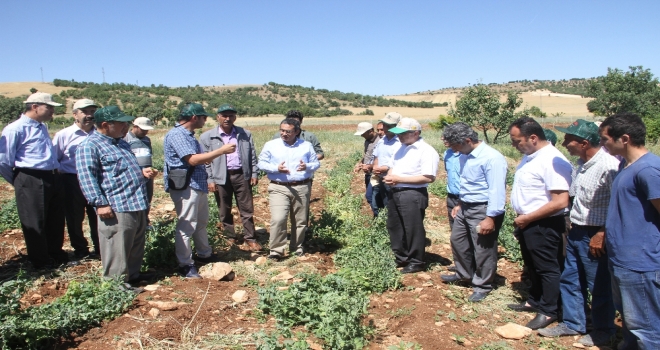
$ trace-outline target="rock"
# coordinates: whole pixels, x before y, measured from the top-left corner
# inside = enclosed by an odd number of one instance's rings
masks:
[[[280,290],[280,291],[284,290],[288,290],[290,288],[287,286],[280,286],[276,288],[278,289],[276,290]]]
[[[243,303],[247,302],[249,298],[247,294],[247,291],[243,290],[237,290],[237,291],[233,293],[232,297],[231,297],[234,302],[239,303]]]
[[[160,285],[156,284],[152,284],[144,287],[142,288],[146,291],[155,291],[159,289],[160,287]]]
[[[386,298],[385,301],[387,303],[392,303],[396,300],[390,298]]]
[[[474,343],[470,342],[472,341],[467,340],[463,341],[462,345],[464,346],[468,346],[468,347],[472,345]]]
[[[451,308],[451,304],[450,303],[446,303],[445,306],[449,308],[450,306]]]
[[[478,323],[482,325],[487,325],[488,323],[488,321],[482,319],[482,321],[481,319]]]
[[[148,313],[152,318],[157,319],[160,314],[160,310],[156,308],[151,308]]]
[[[432,278],[429,274],[422,272],[423,273],[418,273],[417,276],[419,278],[421,278],[428,281],[429,280],[433,279]]]
[[[506,325],[495,328],[495,332],[505,339],[521,339],[527,336],[532,333],[532,329],[517,324],[511,323],[507,323]]]
[[[437,322],[435,322],[435,325],[438,326],[443,326],[445,323],[441,321]]]
[[[163,210],[167,211],[171,211],[175,210],[175,205],[173,204],[166,204],[163,206]]]
[[[30,298],[30,300],[36,303],[40,303],[43,299],[42,295],[35,293]]]
[[[163,311],[168,311],[177,310],[179,305],[178,303],[174,302],[154,301],[149,301],[148,304]]]
[[[231,267],[228,263],[220,262],[216,262],[202,267],[200,270],[200,274],[203,278],[217,280],[222,280],[230,275],[233,271]]]
[[[263,265],[267,262],[267,258],[262,256],[260,256],[255,260],[255,264],[261,266],[259,265]]]
[[[433,285],[433,283],[431,282],[426,282],[421,285],[424,287],[432,287]]]
[[[250,260],[245,260],[244,263],[244,265],[248,265],[247,266],[255,264],[255,262]]]
[[[289,281],[287,280],[293,279],[294,276],[288,271],[284,271],[271,278],[271,281]]]
[[[585,346],[583,344],[576,342],[577,343],[573,343],[572,346],[578,348],[585,348]]]
[[[419,287],[420,288],[415,288],[414,291],[415,293],[419,293],[423,291],[423,288]]]

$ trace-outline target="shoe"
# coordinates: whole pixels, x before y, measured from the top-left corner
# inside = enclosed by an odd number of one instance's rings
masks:
[[[561,322],[556,327],[550,328],[543,328],[538,330],[539,334],[545,337],[556,337],[576,335],[580,334],[580,333],[569,328],[565,323]]]
[[[544,328],[551,324],[557,320],[557,317],[553,317],[547,316],[541,313],[537,313],[536,317],[526,324],[526,327],[535,330],[542,328]]]
[[[296,251],[293,255],[297,257],[301,257],[304,256],[304,252],[302,251]]]
[[[198,273],[197,269],[195,265],[188,265],[190,266],[185,266],[181,267],[181,272],[184,277],[188,279],[200,279],[202,278]]]
[[[199,262],[207,264],[208,263],[220,262],[222,260],[215,254],[211,254],[210,256],[206,257],[201,257],[197,256],[193,259]]]
[[[87,257],[87,259],[92,260],[99,260],[101,259],[100,254],[99,255],[96,251],[92,251]]]
[[[440,275],[441,280],[446,283],[450,283],[466,281],[460,277],[456,274],[448,274],[446,275]]]
[[[408,262],[396,261],[396,267],[398,268],[402,268],[407,266],[408,264]]]
[[[248,241],[246,242],[248,246],[250,251],[254,251],[255,252],[263,250],[263,248],[258,242],[254,241]]]
[[[140,273],[138,277],[130,280],[127,282],[132,285],[134,284],[138,284],[142,281],[150,281],[154,279],[155,279],[156,275],[155,273]]]
[[[425,266],[423,265],[416,265],[409,264],[400,271],[403,274],[407,274],[425,271]]]
[[[473,292],[473,294],[467,299],[471,302],[479,302],[486,298],[488,294],[487,292]]]
[[[278,262],[282,259],[281,255],[280,255],[276,253],[272,253],[268,255],[267,259],[277,262]]]
[[[450,272],[456,272],[456,268],[455,265],[450,265],[452,266],[447,267],[447,270]]]
[[[144,292],[144,289],[143,288],[135,287],[132,286],[128,283],[124,283],[119,286],[119,288],[120,290],[133,293],[135,294],[139,294],[143,292]]]
[[[612,344],[615,337],[615,334],[610,334],[606,332],[598,330],[596,330],[589,333],[578,339],[578,343],[579,343],[587,347],[600,346],[608,346]]]
[[[508,304],[507,307],[512,310],[520,312],[538,312],[538,309],[528,305],[526,304],[528,303],[524,302],[520,304]]]
[[[90,252],[88,251],[78,251],[74,252],[75,259],[81,260],[87,258],[90,254]]]

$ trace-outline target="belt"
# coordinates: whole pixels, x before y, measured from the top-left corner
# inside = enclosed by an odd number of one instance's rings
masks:
[[[459,198],[459,195],[455,195],[455,194],[448,193],[447,196],[448,198],[457,199]]]
[[[241,168],[237,169],[228,169],[227,172],[230,176],[231,175],[243,174],[243,169]]]
[[[592,230],[596,229],[596,230],[601,228],[601,226],[597,226],[581,225],[576,224],[572,222],[571,221],[571,225],[576,227],[580,227],[580,228]]]
[[[278,181],[270,180],[270,183],[286,186],[294,186],[306,184],[312,182],[312,179],[310,178],[307,179],[299,181],[286,182],[282,182]]]
[[[489,203],[487,202],[468,202],[460,201],[460,204],[463,205],[471,206],[482,205],[486,205]]]
[[[15,168],[15,172],[20,172],[25,173],[31,175],[38,176],[49,175],[58,174],[58,170],[56,169],[49,170],[45,170],[26,168],[17,168],[19,167]]]
[[[426,187],[392,187],[391,190],[393,192],[400,192],[408,190],[424,191],[428,191]]]

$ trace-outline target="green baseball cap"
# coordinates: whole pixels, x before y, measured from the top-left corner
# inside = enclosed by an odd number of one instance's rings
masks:
[[[237,111],[232,105],[228,104],[223,104],[218,108],[217,113],[230,112],[238,113],[237,112]]]
[[[206,112],[201,104],[195,103],[187,103],[182,109],[180,113],[181,118],[182,117],[187,117],[189,118],[196,115],[197,116],[209,116]]]
[[[113,121],[126,122],[134,121],[135,117],[124,114],[117,106],[106,106],[108,107],[98,108],[94,114],[94,122],[109,122]]]
[[[582,119],[578,119],[566,128],[558,127],[554,127],[559,131],[564,133],[573,135],[589,141],[593,144],[598,144],[600,140],[599,132],[599,128],[595,123],[587,121]]]
[[[551,130],[549,129],[543,128],[544,136],[545,134],[546,139],[552,143],[552,145],[556,145],[558,139],[556,134]]]

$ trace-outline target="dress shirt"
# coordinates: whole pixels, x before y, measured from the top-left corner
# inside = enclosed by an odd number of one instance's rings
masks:
[[[303,130],[301,130],[301,132],[298,136],[298,138],[311,143],[314,149],[316,154],[319,155],[324,156],[324,152],[317,137],[313,133]],[[281,139],[281,137],[279,131],[274,134],[273,139],[273,140],[277,139]]]
[[[183,158],[187,156],[202,153],[200,143],[194,138],[194,132],[190,132],[178,123],[176,123],[174,128],[169,131],[164,138],[164,154],[166,166],[164,170],[164,181],[165,191],[169,193],[168,176],[168,169],[187,169],[191,166],[187,163],[184,163]],[[190,187],[199,191],[208,192],[207,179],[207,175],[204,164],[195,166],[190,181]]]
[[[232,170],[241,169],[242,165],[240,159],[238,146],[235,151],[230,154],[226,154],[226,161],[227,169]],[[224,144],[233,144],[237,145],[237,135],[236,128],[232,126],[232,130],[230,134],[226,134],[221,127],[218,127],[218,131],[221,139]]]
[[[437,176],[439,160],[439,155],[435,149],[421,138],[410,145],[401,144],[399,150],[392,156],[391,163],[391,174],[401,176],[411,176],[426,175]],[[399,183],[393,187],[423,188],[428,186],[428,184],[417,184]]]
[[[76,168],[75,155],[76,149],[82,141],[83,141],[94,132],[95,128],[93,126],[89,133],[88,133],[81,129],[76,123],[59,131],[54,135],[53,144],[56,155],[60,165],[59,170],[60,173],[77,174]]]
[[[264,146],[259,156],[258,168],[266,172],[269,180],[283,182],[301,181],[312,177],[313,173],[320,167],[320,163],[317,158],[312,144],[297,137],[293,145],[289,145],[281,139],[268,141]],[[285,161],[285,165],[290,172],[289,174],[282,173],[278,172],[278,166]],[[306,167],[305,171],[295,171],[299,165],[301,160],[305,163]]]
[[[561,152],[549,143],[548,145],[530,155],[524,155],[516,171],[511,194],[511,201],[514,211],[518,214],[528,214],[533,212],[550,202],[551,198],[550,191],[569,191],[571,180],[572,166]],[[563,209],[551,216],[563,214],[565,210]]]
[[[458,196],[460,192],[460,161],[459,163],[460,152],[455,152],[451,149],[447,149],[444,154],[443,158],[447,175],[447,189],[448,193]]]
[[[54,152],[52,143],[46,125],[36,121],[22,114],[20,118],[6,126],[3,130],[0,139],[0,175],[12,185],[14,177],[13,170],[14,167],[38,170],[52,170],[57,169],[59,165]]]
[[[460,163],[460,200],[467,203],[473,203],[488,202],[486,215],[492,217],[500,215],[505,212],[506,195],[506,182],[507,164],[506,160],[502,154],[482,141],[471,153],[461,155],[459,159]]]
[[[391,166],[390,160],[394,154],[400,148],[401,144],[396,134],[391,140],[386,136],[382,137],[376,145],[374,151],[374,157],[378,159],[378,166]]]
[[[89,204],[96,207],[110,205],[114,212],[133,212],[147,209],[148,205],[145,184],[148,179],[144,177],[140,167],[127,142],[122,139],[114,139],[96,131],[86,139],[77,147],[75,157],[79,180],[82,191]]]
[[[569,191],[570,196],[574,198],[570,214],[571,222],[579,225],[590,226],[604,226],[606,221],[611,192],[611,187],[619,167],[620,162],[614,157],[601,148],[590,160],[582,164],[581,160],[578,161],[578,166]]]

